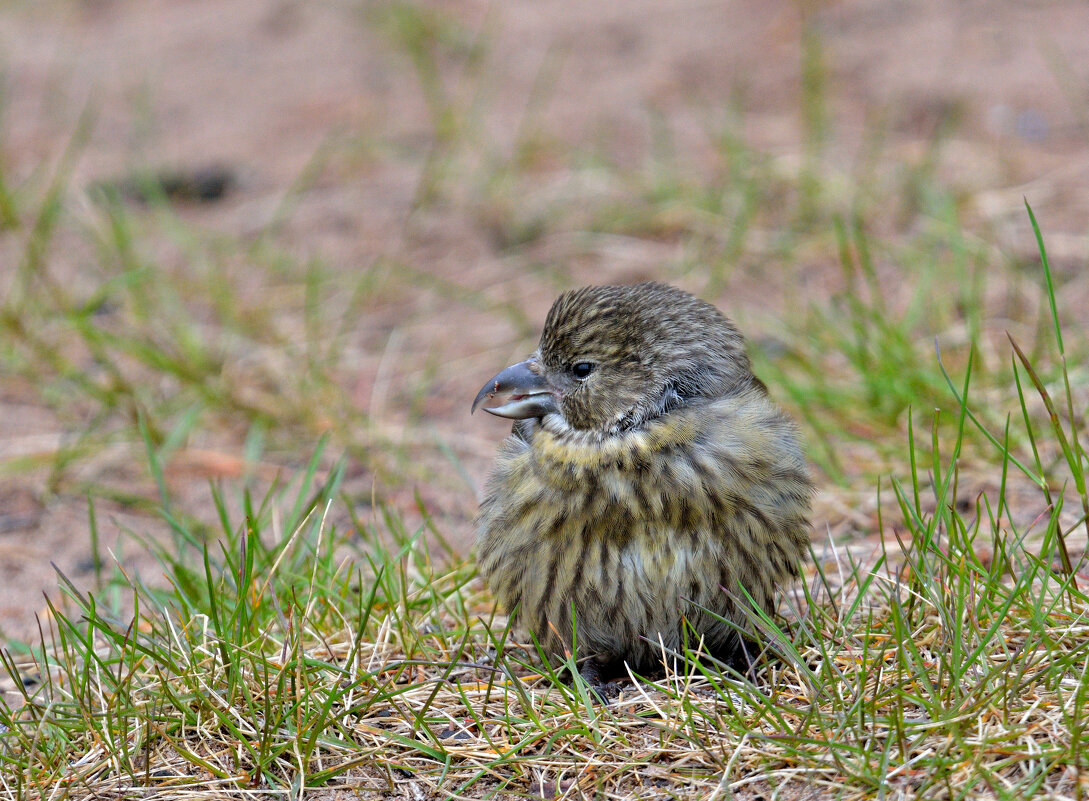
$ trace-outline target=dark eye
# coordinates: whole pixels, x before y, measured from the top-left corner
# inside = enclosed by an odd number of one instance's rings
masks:
[[[578,379],[584,379],[592,373],[594,369],[594,364],[590,362],[579,362],[572,365],[571,370],[573,376]]]

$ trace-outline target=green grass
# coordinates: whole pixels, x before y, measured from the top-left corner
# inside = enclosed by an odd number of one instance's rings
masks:
[[[808,139],[796,166],[747,144],[735,108],[707,114],[705,134],[712,166],[691,163],[659,117],[644,164],[623,166],[603,147],[565,147],[542,120],[557,63],[545,62],[511,153],[495,152],[481,133],[481,105],[488,99],[487,35],[471,36],[439,12],[396,3],[367,18],[416,74],[434,128],[430,147],[408,155],[391,142],[329,141],[282,199],[266,228],[246,239],[201,228],[162,198],[139,210],[107,198],[92,206],[72,202],[71,170],[87,140],[89,116],[55,165],[18,184],[0,173],[0,235],[21,257],[0,310],[0,367],[66,434],[57,448],[0,463],[3,476],[37,483],[59,504],[87,499],[94,580],[64,577],[35,642],[9,641],[0,654],[0,792],[14,798],[299,797],[305,787],[444,797],[754,798],[1085,797],[1089,790],[1085,733],[1089,704],[1089,577],[1083,560],[1089,512],[1083,422],[1088,337],[1059,321],[1074,318],[1033,216],[1041,262],[1021,265],[990,247],[936,171],[944,127],[921,162],[888,170],[880,130],[851,174],[831,166],[825,147],[833,138],[820,40],[806,32],[802,110]],[[805,578],[786,594],[780,616],[752,621],[766,650],[751,680],[690,657],[655,682],[633,677],[618,701],[602,705],[578,677],[569,684],[511,629],[453,540],[461,523],[400,501],[416,487],[442,483],[468,495],[450,421],[442,429],[423,412],[430,387],[461,367],[415,353],[396,394],[404,425],[383,428],[353,390],[361,351],[389,350],[418,318],[383,328],[371,318],[418,295],[506,323],[512,352],[533,340],[538,312],[516,297],[434,269],[414,251],[420,218],[446,214],[479,230],[524,287],[550,293],[577,281],[580,262],[606,261],[615,249],[661,248],[660,279],[677,281],[726,307],[752,337],[757,371],[802,424],[824,492]],[[416,158],[420,177],[407,224],[377,261],[349,271],[290,249],[281,233],[317,172],[360,146],[376,157]],[[121,536],[153,553],[162,571],[134,573],[112,559],[99,527],[115,510],[138,510],[146,524]],[[240,465],[239,476],[204,485],[171,472],[172,458],[191,450],[212,450]],[[76,250],[86,271],[75,281],[58,253]]]

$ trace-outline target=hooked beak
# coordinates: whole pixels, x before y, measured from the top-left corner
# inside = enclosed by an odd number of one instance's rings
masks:
[[[472,405],[471,414],[484,402],[500,395],[508,396],[507,403],[494,407],[484,407],[484,410],[494,415],[511,419],[522,419],[542,416],[559,411],[556,394],[547,382],[536,359],[531,358],[506,368],[485,384],[476,397]]]

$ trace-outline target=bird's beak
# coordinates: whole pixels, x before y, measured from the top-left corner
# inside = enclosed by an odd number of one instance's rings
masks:
[[[484,402],[500,395],[508,396],[507,403],[493,407],[484,407],[485,411],[497,416],[513,419],[522,419],[542,416],[559,411],[555,392],[547,383],[540,365],[534,357],[506,368],[485,384],[477,395],[472,405],[471,414]]]

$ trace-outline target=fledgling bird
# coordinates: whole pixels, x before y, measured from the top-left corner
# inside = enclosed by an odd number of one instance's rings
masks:
[[[569,653],[576,639],[578,655],[592,657],[581,670],[593,684],[628,665],[639,673],[655,673],[663,663],[661,645],[679,652],[685,643],[684,620],[709,654],[738,665],[749,595],[766,612],[773,608],[776,586],[794,575],[807,546],[812,487],[795,425],[769,400],[765,386],[753,375],[740,332],[716,307],[676,288],[656,282],[629,286],[593,286],[561,294],[549,311],[537,350],[526,360],[503,370],[482,388],[471,408],[499,399],[487,412],[517,421],[500,449],[478,514],[476,547],[481,571],[498,600],[551,654]]]

